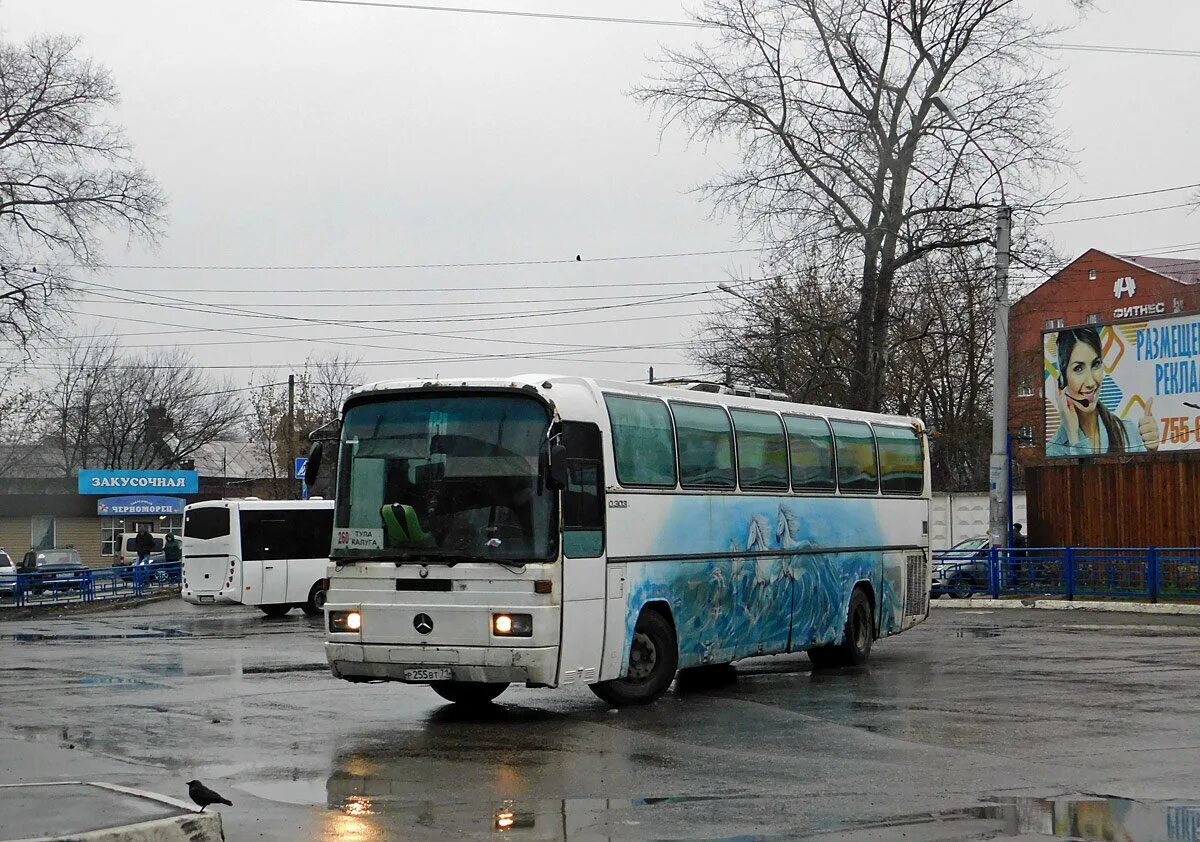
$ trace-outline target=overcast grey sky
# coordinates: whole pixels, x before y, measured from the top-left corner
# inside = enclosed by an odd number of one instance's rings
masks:
[[[96,325],[115,331],[129,347],[178,342],[241,385],[252,372],[243,366],[272,366],[280,374],[309,354],[339,351],[363,358],[366,378],[551,371],[643,380],[650,363],[660,376],[696,371],[683,348],[717,299],[708,290],[729,277],[747,277],[756,264],[753,253],[632,261],[598,261],[606,257],[750,248],[730,221],[717,219],[691,188],[733,157],[730,147],[689,147],[678,132],[659,139],[658,123],[625,93],[646,75],[662,44],[682,47],[705,35],[701,30],[333,6],[284,0],[0,0],[0,35],[11,40],[45,32],[80,36],[82,52],[111,69],[124,99],[117,118],[171,198],[168,232],[157,251],[119,241],[107,253],[109,263],[166,266],[275,266],[466,263],[568,259],[563,264],[376,270],[110,269],[93,280],[163,296],[295,317],[406,320],[385,325],[315,325],[235,315],[215,317],[187,309],[85,300],[78,303],[78,334]],[[1103,196],[1200,182],[1196,162],[1198,58],[1066,51],[1059,122],[1077,152],[1077,174],[1063,173],[1065,198]],[[1200,6],[1162,0],[1110,0],[1060,40],[1074,44],[1194,49]],[[1176,209],[1088,222],[1054,224],[1046,230],[1069,257],[1095,246],[1121,254],[1200,242],[1200,215]],[[677,1],[478,0],[479,7],[675,19],[686,17]],[[1178,204],[1190,194],[1170,194],[1064,208],[1052,221]],[[495,354],[547,354],[551,359],[455,359]],[[350,305],[334,311],[290,306],[317,303]],[[685,293],[699,293],[665,302],[623,304]],[[529,311],[567,311],[535,318],[511,318]],[[296,289],[369,291],[280,293]],[[1197,247],[1171,256],[1200,256]]]

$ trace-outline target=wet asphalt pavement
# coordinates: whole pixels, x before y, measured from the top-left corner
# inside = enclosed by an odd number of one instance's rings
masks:
[[[1139,840],[1200,838],[1200,752],[1200,618],[1014,610],[960,610],[937,607],[926,625],[876,645],[869,668],[815,674],[803,654],[742,662],[732,684],[712,680],[676,689],[655,706],[612,712],[587,691],[509,689],[485,714],[463,714],[421,686],[348,684],[331,678],[323,661],[321,620],[296,613],[270,621],[253,609],[196,607],[169,602],[78,618],[0,623],[0,782],[96,779],[186,797],[185,781],[196,777],[235,802],[222,810],[229,840],[353,840],[487,838],[497,833],[515,839],[740,839],[763,838],[891,839],[1016,838],[1020,830],[1053,830],[1047,797],[1078,793],[1112,797],[1070,827],[1089,832],[1089,821],[1134,821],[1155,829],[1129,835]],[[999,798],[1007,807],[978,807]]]

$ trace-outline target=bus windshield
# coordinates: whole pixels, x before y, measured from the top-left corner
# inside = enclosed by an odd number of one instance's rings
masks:
[[[363,560],[434,561],[441,563],[486,560],[509,564],[553,560],[557,554],[556,495],[547,488],[541,467],[549,423],[547,408],[531,397],[503,393],[392,396],[350,407],[343,418],[332,556],[337,561]]]

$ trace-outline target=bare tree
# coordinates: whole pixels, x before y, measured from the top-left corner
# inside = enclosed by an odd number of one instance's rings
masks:
[[[936,435],[930,448],[934,487],[948,491],[971,491],[986,487],[987,456],[990,445],[993,332],[993,298],[988,287],[993,267],[989,250],[977,248],[931,255],[908,266],[897,277],[886,352],[892,363],[887,373],[881,410],[923,418]],[[736,382],[771,388],[780,386],[797,401],[844,406],[853,402],[854,372],[847,364],[855,340],[854,321],[857,303],[851,274],[823,274],[815,267],[764,281],[742,301],[711,316],[697,337],[692,353],[711,370],[724,371]],[[775,333],[774,318],[779,317],[780,331]]]
[[[121,129],[105,120],[102,113],[117,104],[119,95],[108,72],[78,55],[78,41],[68,38],[39,36],[23,44],[0,43],[0,339],[23,344],[52,311],[60,294],[69,289],[68,263],[87,268],[100,266],[99,236],[102,231],[123,230],[131,236],[153,240],[161,228],[164,199],[156,182],[134,159]]]
[[[51,440],[59,451],[65,474],[81,468],[140,469],[164,469],[178,464],[208,444],[228,437],[239,427],[245,413],[230,384],[213,379],[193,363],[185,351],[176,349],[135,356],[122,355],[111,338],[100,337],[83,344],[69,346],[60,352],[47,393],[48,413],[52,429]]]
[[[0,349],[0,478],[15,474],[32,455],[38,440],[41,425],[40,402],[41,394],[30,381],[24,366],[24,360],[11,358]]]
[[[309,436],[313,431],[338,418],[341,405],[351,388],[362,381],[357,361],[339,355],[310,357],[295,376],[294,424],[289,424],[287,382],[259,382],[250,394],[250,410],[247,415],[246,429],[257,454],[270,468],[275,497],[287,497],[291,491],[285,486],[291,460],[307,453]]]
[[[741,149],[741,165],[702,187],[717,206],[736,211],[745,230],[765,238],[781,264],[813,243],[855,277],[852,343],[846,358],[851,405],[874,410],[884,406],[897,274],[927,256],[990,243],[998,194],[993,168],[979,148],[986,149],[1003,174],[1009,204],[1019,208],[1037,207],[1040,179],[1065,160],[1061,139],[1051,126],[1055,77],[1038,58],[1037,45],[1053,33],[1032,23],[1018,0],[709,0],[700,19],[717,32],[716,41],[685,51],[667,50],[660,75],[635,93],[660,111],[665,124],[686,124],[694,139],[733,138]],[[958,116],[974,142],[969,144],[959,125],[936,109],[933,98],[939,91],[955,101]]]

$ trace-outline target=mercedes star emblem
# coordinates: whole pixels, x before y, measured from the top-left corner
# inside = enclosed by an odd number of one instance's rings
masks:
[[[432,632],[433,628],[433,622],[430,616],[424,613],[420,613],[414,617],[413,624],[415,629],[421,634],[426,635]]]

